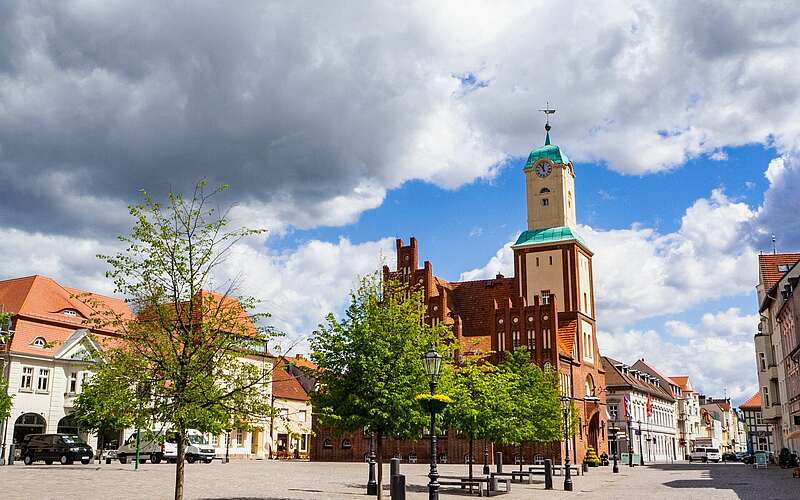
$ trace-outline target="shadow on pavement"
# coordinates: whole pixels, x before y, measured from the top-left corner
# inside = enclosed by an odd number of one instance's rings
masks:
[[[754,470],[751,466],[739,463],[720,464],[694,463],[687,464],[659,464],[649,465],[650,468],[675,473],[684,472],[688,470],[703,471],[702,479],[678,479],[664,483],[665,486],[678,489],[707,489],[732,491],[742,500],[797,500],[800,496],[800,481],[791,477],[791,470],[783,470],[774,465],[767,469]]]

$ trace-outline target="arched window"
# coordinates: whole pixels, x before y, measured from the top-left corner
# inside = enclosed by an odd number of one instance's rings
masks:
[[[329,449],[333,448],[333,443],[331,439],[329,438],[325,438],[322,445],[324,449]]]
[[[549,188],[545,187],[544,187],[540,190],[540,194],[549,193],[551,193],[550,192]]]
[[[34,347],[40,348],[44,348],[46,344],[45,338],[41,337],[36,337],[30,344]]]
[[[585,395],[588,397],[594,397],[595,395],[595,387],[593,379],[591,375],[587,375],[585,383]]]
[[[352,444],[350,439],[345,438],[345,439],[342,440],[342,444],[341,445],[342,449],[348,449],[352,448]]]

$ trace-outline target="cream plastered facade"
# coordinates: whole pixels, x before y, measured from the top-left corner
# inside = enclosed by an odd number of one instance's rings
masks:
[[[525,254],[527,270],[526,297],[532,297],[538,295],[542,301],[543,291],[549,291],[549,294],[557,296],[557,310],[562,313],[565,309],[565,304],[562,250],[558,249],[549,251],[533,252]]]
[[[272,422],[272,456],[274,457],[281,452],[286,452],[288,457],[307,458],[310,450],[310,444],[312,424],[312,408],[309,401],[280,398],[275,398],[273,403],[275,410]]]
[[[528,229],[537,229],[566,226],[575,229],[576,225],[574,174],[570,165],[555,164],[546,159],[537,161],[533,168],[525,169],[528,213]],[[550,174],[545,177],[540,177],[536,172],[538,164],[549,162],[552,169]]]

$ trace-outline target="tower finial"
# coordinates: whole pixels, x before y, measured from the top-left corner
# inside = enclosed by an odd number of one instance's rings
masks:
[[[546,134],[545,145],[550,145],[549,131],[551,130],[551,126],[549,124],[549,115],[554,114],[557,110],[553,108],[550,108],[548,100],[544,109],[540,109],[539,111],[544,113],[546,117],[546,122],[545,126]]]
[[[773,232],[772,237],[773,253],[774,254],[778,253],[777,252],[776,247],[776,236]]]

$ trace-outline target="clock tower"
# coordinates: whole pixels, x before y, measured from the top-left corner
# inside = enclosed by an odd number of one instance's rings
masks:
[[[529,230],[543,229],[561,227],[576,228],[576,221],[574,181],[575,175],[572,164],[558,146],[551,144],[549,133],[551,128],[549,123],[545,125],[546,137],[544,146],[532,151],[529,156],[524,169],[526,179],[528,214],[527,221]]]

